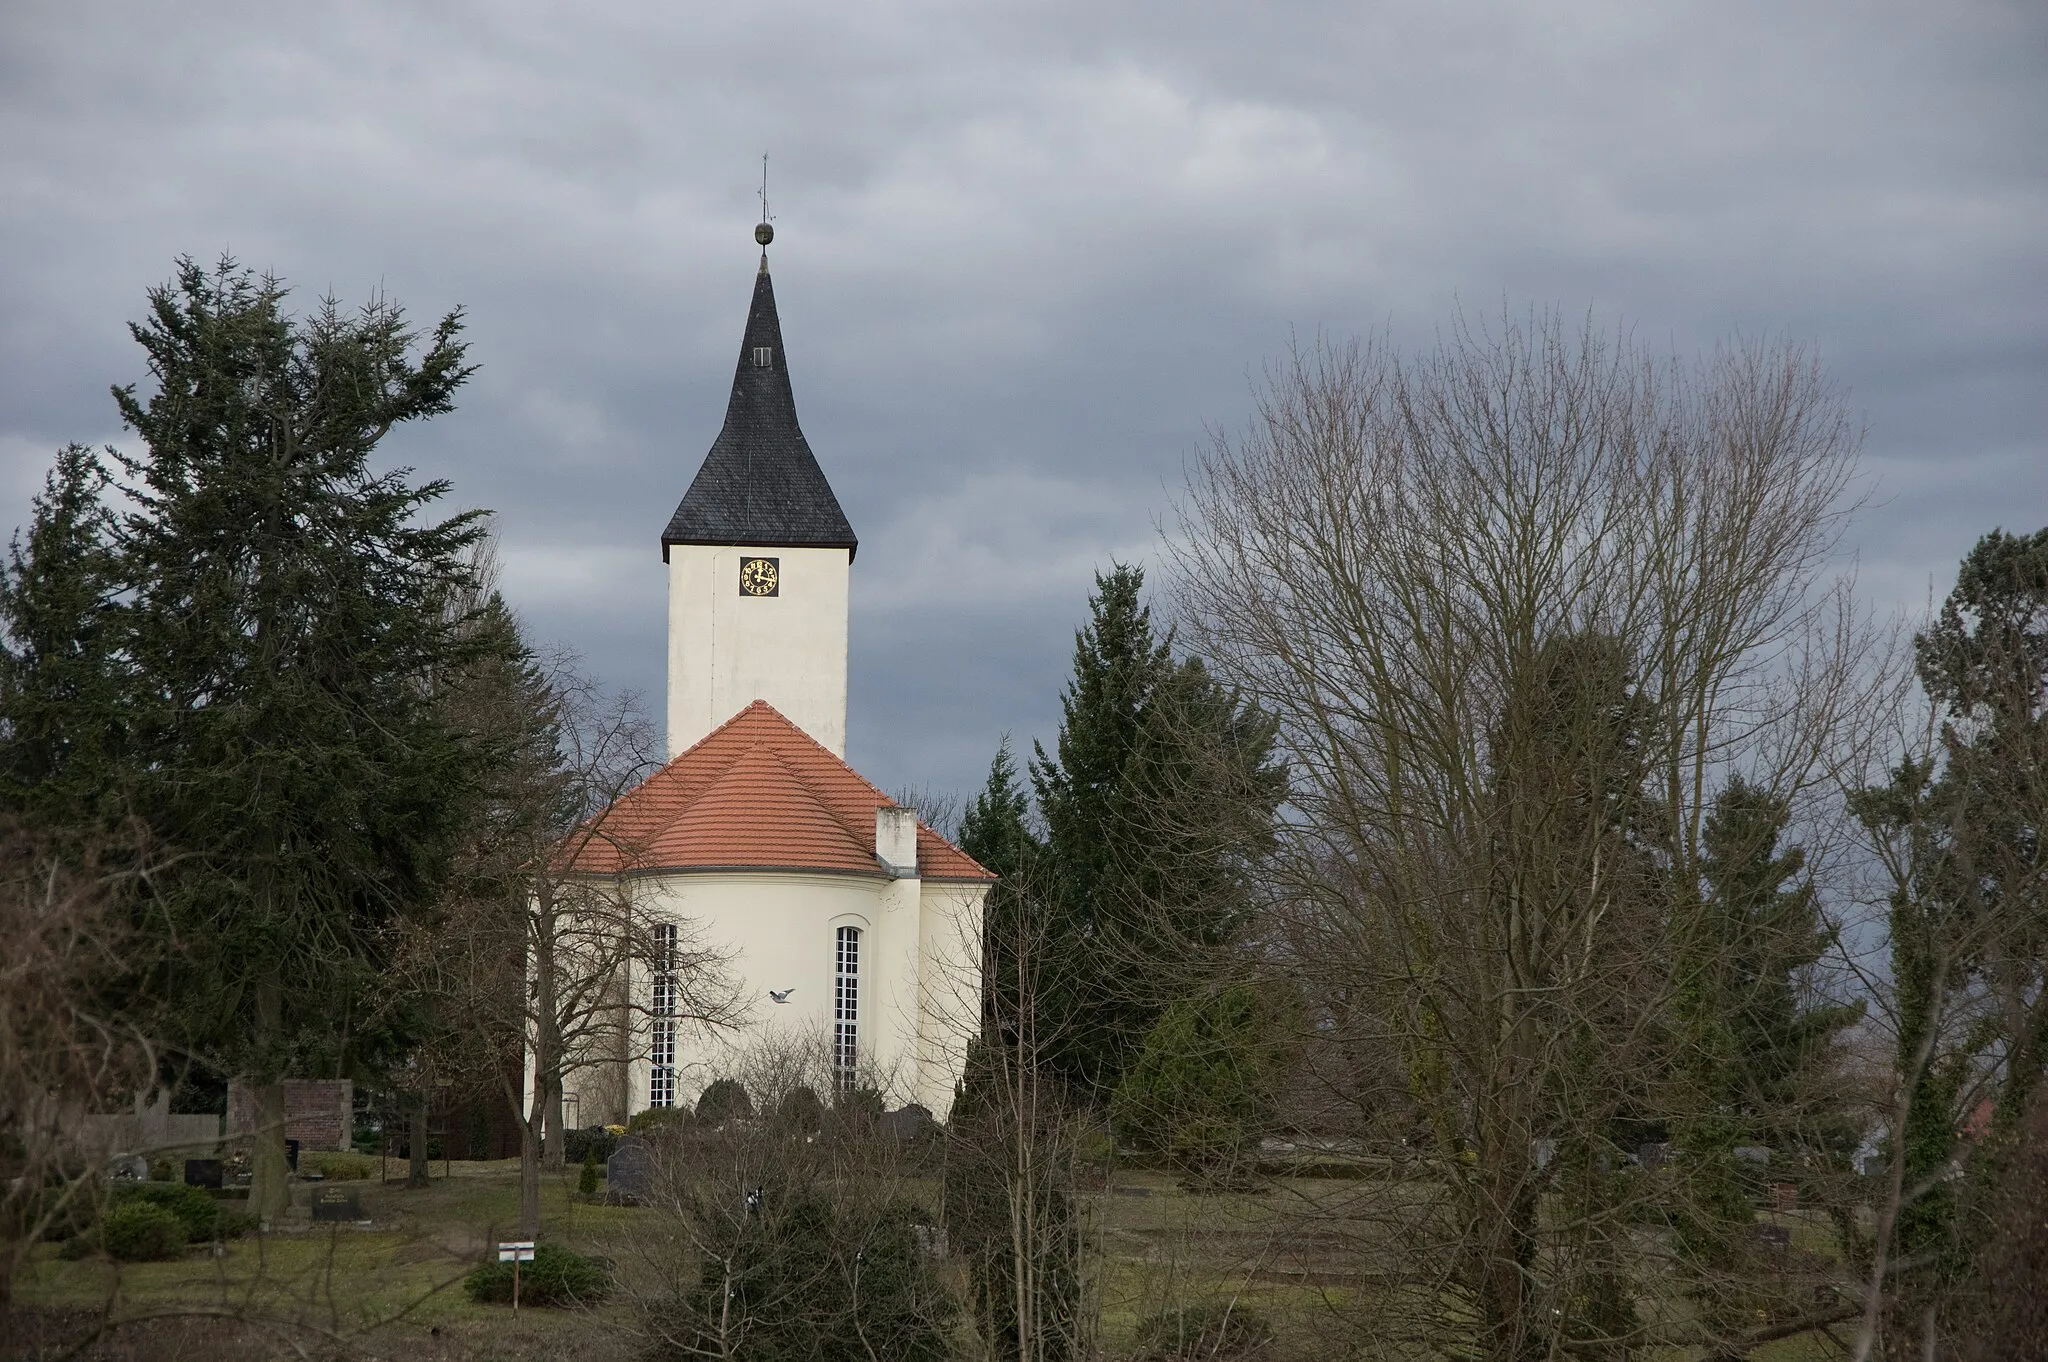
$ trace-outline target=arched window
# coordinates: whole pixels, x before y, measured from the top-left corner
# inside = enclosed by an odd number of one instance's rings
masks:
[[[678,928],[673,924],[658,924],[654,929],[652,976],[650,1071],[649,1106],[657,1108],[673,1107],[675,1102],[675,1007]]]
[[[836,934],[833,1052],[835,1081],[840,1091],[849,1090],[853,1085],[858,1062],[858,1011],[860,928],[842,925]]]

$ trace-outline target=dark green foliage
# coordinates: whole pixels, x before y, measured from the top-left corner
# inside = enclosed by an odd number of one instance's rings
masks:
[[[818,1133],[823,1125],[825,1110],[817,1094],[809,1085],[798,1085],[786,1092],[777,1105],[774,1118],[777,1133],[786,1136],[806,1136]]]
[[[1032,887],[1052,916],[1041,932],[1049,947],[1046,968],[1036,981],[1035,1020],[1043,1061],[1086,1103],[1103,1106],[1161,1010],[1206,970],[1249,920],[1252,867],[1272,842],[1274,814],[1284,794],[1284,775],[1271,759],[1275,731],[1270,721],[1213,680],[1198,659],[1175,660],[1168,642],[1157,637],[1142,599],[1143,571],[1120,565],[1098,579],[1089,625],[1076,636],[1074,675],[1062,697],[1062,725],[1055,756],[1038,747],[1030,772],[1045,830],[1046,862]],[[1006,838],[1029,856],[1031,843],[1009,832],[1014,801],[1002,787],[1000,766],[985,793],[993,842]]]
[[[604,1263],[547,1240],[536,1243],[534,1260],[519,1265],[519,1300],[521,1305],[572,1307],[600,1303],[613,1289],[612,1273]],[[510,1262],[489,1262],[477,1268],[464,1281],[469,1298],[478,1303],[510,1304],[513,1298],[514,1270]]]
[[[1771,1147],[1786,1171],[1845,1161],[1859,1134],[1841,1114],[1818,1103],[1810,1088],[1836,1034],[1860,1018],[1861,1007],[1803,1004],[1799,977],[1832,943],[1799,847],[1779,847],[1791,813],[1787,801],[1737,777],[1718,794],[1705,825],[1701,860],[1704,891],[1680,931],[1678,969],[1681,1103],[1685,1113],[1673,1124],[1687,1191],[1676,1218],[1680,1247],[1709,1276],[1723,1276],[1749,1252],[1755,1200],[1732,1153],[1739,1144]],[[1733,1325],[1740,1303],[1729,1302],[1717,1321]],[[1714,1291],[1707,1291],[1702,1307],[1715,1313]]]
[[[616,1150],[618,1137],[600,1126],[571,1129],[564,1133],[565,1159],[580,1162],[585,1158],[594,1155],[602,1165]]]
[[[103,499],[108,474],[91,451],[74,444],[61,451],[35,503],[26,542],[16,536],[0,579],[0,625],[7,646],[0,653],[0,720],[4,720],[4,741],[0,741],[0,799],[38,828],[61,835],[105,825],[119,817],[127,730],[116,594],[121,590],[115,560],[115,522]]]
[[[1234,1303],[1210,1303],[1182,1309],[1161,1311],[1140,1321],[1130,1362],[1243,1362],[1268,1356],[1276,1337],[1265,1319],[1250,1307]]]
[[[252,1227],[246,1214],[216,1199],[203,1189],[176,1183],[131,1183],[115,1185],[112,1195],[112,1207],[117,1210],[130,1205],[152,1205],[177,1217],[186,1238],[194,1242],[205,1242],[218,1238],[232,1238]]]
[[[601,1177],[600,1166],[594,1147],[587,1147],[581,1163],[578,1184],[578,1193],[587,1198],[596,1196],[599,1190]]]
[[[752,1120],[754,1113],[752,1101],[744,1086],[737,1079],[719,1078],[708,1085],[700,1095],[696,1108],[696,1117],[699,1122],[714,1126],[737,1120]]]
[[[120,1262],[152,1261],[178,1256],[188,1238],[184,1224],[174,1211],[162,1205],[139,1199],[117,1204],[102,1217],[96,1232],[98,1243],[108,1255]]]
[[[132,811],[173,856],[150,881],[149,938],[164,948],[135,961],[126,997],[156,1034],[202,1056],[213,1070],[265,1078],[316,1062],[330,1071],[387,1057],[395,1041],[377,981],[396,919],[430,902],[473,781],[475,754],[435,711],[428,680],[474,650],[447,606],[480,528],[475,514],[428,519],[446,485],[370,468],[372,451],[393,427],[448,411],[466,369],[458,315],[444,318],[415,357],[416,338],[399,309],[382,301],[350,315],[329,300],[299,319],[286,314],[284,286],[224,263],[214,272],[182,260],[173,282],[150,293],[148,319],[130,329],[146,353],[154,392],[117,388],[113,396],[141,451],[110,451],[115,483],[80,449],[61,453],[25,545],[17,544],[0,597],[9,635],[0,777],[21,798],[104,819]]]
[[[944,1215],[952,1247],[967,1260],[970,1313],[991,1355],[1001,1360],[1021,1357],[1018,1282],[1021,1261],[1031,1286],[1029,1332],[1035,1341],[1031,1354],[1042,1362],[1060,1362],[1078,1355],[1081,1327],[1080,1223],[1072,1191],[1076,1181],[1075,1151],[1058,1122],[1057,1110],[1041,1110],[1028,1100],[1020,1105],[1010,1087],[1012,1079],[1030,1083],[1030,1074],[1005,1065],[1015,1051],[986,1039],[970,1043],[962,1088],[952,1110],[944,1171]],[[1012,1218],[1013,1205],[1026,1208],[1026,1214]]]
[[[647,1356],[661,1360],[710,1356],[749,1360],[885,1358],[932,1362],[951,1356],[951,1325],[957,1309],[934,1261],[920,1248],[916,1228],[929,1218],[913,1204],[896,1200],[877,1207],[836,1203],[815,1190],[786,1196],[771,1189],[759,1206],[747,1213],[716,1218],[702,1252],[698,1283],[681,1298],[649,1307],[649,1332],[657,1341]]]
[[[1118,1141],[1141,1153],[1166,1156],[1201,1185],[1234,1182],[1250,1172],[1259,1140],[1271,1124],[1274,1101],[1290,1049],[1289,1018],[1282,1015],[1277,988],[1241,982],[1181,1000],[1167,1008],[1116,1091],[1110,1110]]]
[[[688,1127],[696,1117],[688,1108],[648,1108],[632,1116],[627,1123],[629,1135],[650,1135],[666,1131],[679,1131]]]

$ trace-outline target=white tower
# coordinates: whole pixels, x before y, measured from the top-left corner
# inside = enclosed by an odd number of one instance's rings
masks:
[[[667,746],[672,759],[756,699],[764,700],[838,757],[845,754],[849,577],[857,540],[798,425],[765,251],[773,229],[763,222],[755,233],[764,249],[724,425],[661,538],[669,575]]]

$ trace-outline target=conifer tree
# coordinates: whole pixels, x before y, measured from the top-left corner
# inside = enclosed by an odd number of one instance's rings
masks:
[[[111,820],[118,805],[118,761],[125,729],[114,608],[113,522],[102,498],[108,474],[92,451],[75,444],[61,450],[35,503],[26,541],[16,536],[0,579],[0,629],[6,637],[0,655],[0,799],[45,835],[59,837]]]
[[[85,762],[95,780],[118,781],[156,841],[176,858],[153,882],[148,919],[160,949],[139,962],[129,997],[159,1035],[254,1084],[260,1123],[251,1210],[269,1218],[284,1208],[283,1074],[345,1070],[369,1038],[360,1034],[395,919],[431,900],[475,779],[473,752],[435,707],[430,679],[477,646],[445,606],[466,578],[465,554],[480,532],[476,513],[435,521],[425,517],[447,486],[370,468],[372,451],[395,426],[446,412],[467,374],[458,313],[445,317],[421,347],[399,308],[381,300],[349,315],[330,299],[301,319],[285,312],[285,286],[224,261],[213,271],[181,259],[173,282],[151,292],[148,319],[130,329],[146,353],[155,391],[115,388],[115,402],[143,451],[113,454],[123,506],[108,502],[94,463],[74,449],[61,456],[28,543],[8,570],[10,777]],[[118,746],[118,769],[50,741],[56,713],[64,729]]]
[[[1047,1061],[1081,1103],[1102,1107],[1163,1009],[1184,992],[1248,917],[1251,866],[1270,843],[1285,776],[1270,760],[1275,729],[1263,716],[1214,681],[1198,659],[1175,660],[1169,641],[1157,636],[1143,598],[1143,570],[1120,564],[1097,576],[1089,623],[1076,636],[1074,672],[1062,698],[1062,723],[1054,756],[1037,746],[1030,774],[1044,826],[1047,868],[1039,877],[1052,914],[1049,966],[1039,992],[1040,1034],[1048,1040]]]

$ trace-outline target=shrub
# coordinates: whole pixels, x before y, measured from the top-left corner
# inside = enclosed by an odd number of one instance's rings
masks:
[[[130,1199],[116,1205],[101,1219],[97,1235],[100,1246],[111,1256],[120,1261],[133,1262],[158,1260],[176,1256],[187,1241],[186,1229],[179,1216],[166,1207],[143,1200]]]
[[[600,1178],[599,1166],[594,1149],[587,1149],[581,1167],[578,1185],[578,1193],[585,1197],[593,1197],[597,1194]]]
[[[696,1109],[696,1116],[699,1121],[711,1125],[720,1125],[730,1121],[751,1119],[754,1114],[752,1101],[743,1085],[735,1079],[721,1077],[709,1085],[700,1096]]]
[[[623,1128],[615,1132],[609,1127],[594,1126],[586,1128],[567,1130],[563,1139],[565,1156],[569,1161],[580,1162],[593,1155],[602,1164],[616,1151],[618,1139],[624,1132]]]
[[[176,1183],[142,1183],[115,1186],[112,1196],[115,1209],[133,1205],[148,1205],[158,1208],[178,1219],[185,1239],[195,1242],[205,1242],[217,1238],[230,1238],[247,1230],[253,1223],[246,1214],[230,1210],[203,1189]]]
[[[1191,1362],[1195,1359],[1235,1362],[1264,1357],[1275,1338],[1265,1319],[1246,1307],[1213,1302],[1181,1310],[1167,1310],[1140,1321],[1131,1362]]]
[[[612,1289],[611,1275],[605,1263],[548,1241],[537,1244],[534,1260],[519,1265],[519,1296],[521,1305],[564,1307],[592,1304],[603,1300]],[[514,1265],[508,1262],[492,1262],[475,1269],[464,1283],[471,1300],[481,1303],[511,1303],[513,1295]]]
[[[687,1108],[649,1108],[633,1116],[626,1127],[626,1132],[639,1136],[650,1136],[661,1132],[678,1130],[687,1126],[694,1119]]]
[[[667,1341],[648,1354],[651,1362],[713,1356],[771,1359],[851,1356],[853,1340],[893,1362],[939,1362],[954,1355],[952,1325],[958,1308],[936,1262],[923,1249],[917,1228],[931,1217],[910,1202],[843,1206],[814,1193],[779,1194],[772,1188],[757,1215],[710,1217],[698,1283],[686,1295],[649,1306],[653,1336]]]
[[[1242,981],[1215,992],[1181,1000],[1169,1007],[1146,1037],[1141,1052],[1114,1093],[1111,1106],[1112,1123],[1119,1141],[1135,1151],[1165,1156],[1184,1169],[1206,1178],[1224,1158],[1234,1165],[1271,1123],[1274,1098],[1287,1058],[1285,1001]]]
[[[321,1173],[329,1181],[346,1181],[367,1180],[376,1170],[376,1162],[367,1156],[352,1152],[325,1151],[301,1156],[301,1170]]]
[[[773,1121],[780,1132],[789,1134],[814,1135],[823,1127],[824,1107],[816,1091],[807,1085],[799,1085],[786,1092],[777,1107]]]

